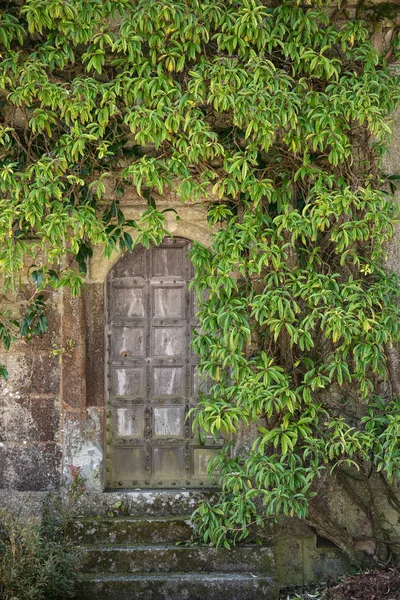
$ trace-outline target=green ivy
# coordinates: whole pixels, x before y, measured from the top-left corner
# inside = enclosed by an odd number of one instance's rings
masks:
[[[51,0],[8,1],[0,12],[0,92],[2,121],[0,125],[0,268],[6,289],[17,288],[28,264],[34,291],[21,324],[4,313],[0,336],[6,347],[17,334],[28,337],[45,332],[44,299],[49,289],[69,287],[74,295],[80,291],[94,245],[102,245],[108,257],[114,250],[131,251],[135,244],[158,244],[166,234],[165,213],[157,208],[157,198],[174,188],[183,202],[204,199],[215,234],[209,249],[196,243],[190,255],[197,271],[193,287],[199,296],[201,329],[193,343],[211,387],[203,393],[195,417],[202,430],[228,437],[252,422],[259,426],[250,452],[235,452],[229,443],[214,465],[220,472],[222,492],[218,503],[202,505],[194,517],[204,541],[226,546],[247,536],[252,525],[282,514],[310,518],[309,505],[328,476],[349,480],[354,470],[360,478],[371,471],[384,480],[393,503],[393,483],[399,476],[399,434],[398,399],[380,397],[378,384],[387,378],[387,351],[399,338],[398,279],[384,269],[386,244],[392,239],[396,217],[393,199],[397,178],[382,176],[380,162],[392,136],[389,118],[400,98],[399,77],[371,43],[368,24],[343,13],[343,7],[323,0]],[[137,221],[126,218],[118,200],[130,184],[147,200],[148,207]],[[115,180],[115,200],[110,200],[109,181]]]

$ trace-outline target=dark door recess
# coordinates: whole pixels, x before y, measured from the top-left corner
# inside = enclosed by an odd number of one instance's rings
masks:
[[[122,256],[111,270],[107,283],[107,349],[108,357],[107,440],[106,479],[108,488],[129,488],[216,487],[217,482],[207,479],[207,462],[216,455],[221,442],[208,437],[202,445],[197,434],[192,432],[192,425],[185,416],[198,399],[199,380],[196,367],[197,359],[190,347],[192,332],[198,326],[194,296],[188,286],[193,274],[193,268],[187,255],[191,242],[181,238],[165,239],[161,246],[146,249],[142,247]]]

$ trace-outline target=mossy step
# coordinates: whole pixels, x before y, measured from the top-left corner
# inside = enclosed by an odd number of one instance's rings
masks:
[[[77,519],[71,523],[69,530],[69,536],[77,545],[94,545],[98,544],[107,545],[152,544],[173,543],[190,540],[193,532],[188,516],[174,517],[122,517]]]
[[[228,574],[224,573],[202,574],[198,573],[194,574],[164,574],[134,575],[130,574],[118,575],[101,575],[83,576],[79,584],[78,595],[79,600],[148,600],[175,600],[180,599],[193,600],[277,600],[279,596],[279,588],[272,578],[261,576],[255,576],[251,574]]]
[[[110,546],[85,549],[86,555],[84,567],[84,572],[103,573],[116,573],[120,572],[133,573],[174,572],[205,572],[246,573],[269,575],[274,574],[274,556],[271,548],[253,545],[239,546],[230,551],[223,549],[217,550],[208,546],[175,546],[171,545],[149,546],[140,546],[123,547]]]
[[[74,504],[72,509],[74,517],[78,518],[83,515],[87,517],[108,517],[110,512],[116,513],[120,516],[133,514],[137,516],[179,516],[183,514],[191,514],[203,501],[212,501],[217,493],[204,490],[193,490],[177,489],[175,490],[137,490],[131,491],[121,490],[109,492],[89,492],[82,495]]]

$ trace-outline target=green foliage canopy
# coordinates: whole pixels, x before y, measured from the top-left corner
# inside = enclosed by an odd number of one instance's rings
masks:
[[[204,505],[197,513],[199,531],[206,541],[229,545],[231,537],[245,536],[249,525],[263,516],[286,514],[306,517],[318,477],[357,468],[363,476],[372,466],[390,488],[400,469],[398,400],[379,396],[378,383],[387,377],[386,348],[399,339],[398,280],[384,269],[385,245],[393,235],[394,205],[380,174],[380,160],[391,138],[388,118],[399,100],[399,80],[371,44],[368,26],[357,18],[335,19],[327,1],[193,0],[28,0],[8,3],[0,13],[0,89],[3,119],[0,128],[0,268],[7,288],[17,284],[25,265],[30,265],[35,290],[22,325],[23,336],[44,331],[43,289],[68,286],[77,294],[85,274],[85,262],[95,244],[102,244],[108,256],[117,248],[130,251],[135,243],[159,243],[166,234],[164,213],[157,209],[157,198],[173,187],[183,201],[206,200],[209,220],[217,229],[210,249],[196,243],[191,256],[197,272],[194,287],[203,300],[200,315],[202,329],[194,341],[205,375],[213,384],[202,397],[197,414],[198,423],[206,432],[231,434],[251,421],[260,425],[251,451],[232,455],[228,447],[217,462],[221,471],[222,495],[218,505]],[[127,220],[117,200],[109,200],[109,174],[116,178],[115,196],[122,197],[124,186],[132,185],[149,203],[139,221]],[[0,334],[7,347],[20,324],[5,314]]]

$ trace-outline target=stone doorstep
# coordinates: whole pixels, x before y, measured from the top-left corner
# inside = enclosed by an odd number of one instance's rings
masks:
[[[76,600],[191,600],[278,600],[278,586],[271,577],[275,572],[272,548],[255,545],[242,545],[229,552],[224,548],[218,551],[208,546],[184,545],[193,535],[189,516],[201,502],[211,497],[211,493],[185,490],[161,491],[138,491],[131,492],[113,492],[102,494],[84,494],[79,508],[86,517],[77,517],[71,527],[70,538],[86,555],[83,566],[85,573],[80,576]],[[107,516],[110,512],[114,514],[117,510],[117,516]]]
[[[270,577],[252,575],[251,573],[241,574],[225,573],[211,574],[195,573],[185,574],[175,573],[173,574],[159,574],[133,575],[129,574],[109,575],[87,575],[82,577],[79,586],[77,600],[211,600],[277,600],[279,596],[279,587]]]
[[[141,574],[150,573],[217,573],[244,573],[262,576],[271,576],[275,574],[274,556],[271,548],[253,545],[238,546],[232,552],[223,548],[217,551],[213,548],[208,546],[176,546],[172,545],[116,547],[118,546],[92,547],[85,549],[84,569],[86,573],[137,573]]]
[[[131,491],[123,490],[104,492],[87,492],[77,501],[73,510],[75,518],[84,517],[107,517],[109,512],[114,510],[116,505],[122,503],[117,510],[120,516],[128,515],[141,516],[173,516],[189,515],[204,501],[210,500],[216,497],[216,491],[176,489],[172,490],[135,490]]]
[[[78,545],[94,545],[101,544],[105,546],[109,545],[148,544],[173,543],[191,540],[193,530],[188,516],[145,517],[119,517],[76,519],[71,525],[68,533],[70,538]]]

